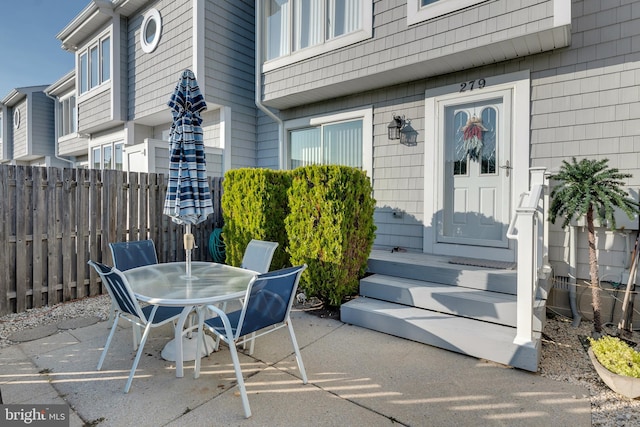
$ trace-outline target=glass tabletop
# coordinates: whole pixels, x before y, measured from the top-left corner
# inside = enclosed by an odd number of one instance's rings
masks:
[[[127,278],[133,291],[140,300],[157,305],[175,306],[209,304],[225,300],[244,297],[248,284],[257,273],[253,271],[221,264],[206,262],[191,262],[191,276],[187,278],[185,262],[155,264],[135,268],[123,272]]]

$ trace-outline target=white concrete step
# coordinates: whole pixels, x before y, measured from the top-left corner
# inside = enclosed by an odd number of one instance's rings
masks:
[[[534,333],[534,342],[529,346],[520,346],[513,343],[515,336],[515,328],[434,311],[427,310],[364,297],[360,297],[341,305],[341,320],[344,322],[463,354],[500,363],[518,368],[535,372],[538,366],[540,354],[540,333]]]

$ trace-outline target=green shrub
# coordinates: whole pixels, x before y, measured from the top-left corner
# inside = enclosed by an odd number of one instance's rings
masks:
[[[360,279],[365,273],[368,259],[373,243],[376,229],[373,217],[375,204],[370,181],[365,172],[354,168],[342,166],[308,166],[294,170],[289,195],[290,214],[285,219],[286,232],[289,239],[289,251],[291,265],[307,264],[308,268],[301,277],[300,286],[309,297],[315,296],[331,306],[339,306],[346,297],[357,293]]]
[[[244,168],[227,171],[223,183],[222,207],[224,222],[222,234],[225,243],[226,257],[226,264],[240,266],[246,247],[251,239],[277,241],[279,245],[272,259],[271,270],[279,269],[290,265],[287,252],[288,240],[284,225],[284,219],[289,213],[287,193],[291,180],[291,176],[289,172],[255,168]]]
[[[623,341],[618,338],[610,336],[604,336],[596,340],[589,338],[593,352],[600,363],[602,365],[610,371],[619,375],[640,378],[640,352],[636,351]]]

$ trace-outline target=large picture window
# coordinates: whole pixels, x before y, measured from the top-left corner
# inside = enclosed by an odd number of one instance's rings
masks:
[[[350,166],[362,169],[362,150],[363,146],[362,135],[362,120],[355,120],[346,122],[331,124],[327,124],[311,128],[295,130],[290,131],[291,155],[291,169],[312,164],[330,164]]]
[[[78,68],[80,94],[84,93],[110,80],[111,55],[110,48],[110,36],[104,36],[79,53]]]
[[[292,120],[285,123],[285,128],[287,132],[286,163],[285,168],[292,169],[302,166],[317,164],[343,165],[364,169],[371,177],[372,153],[372,109],[368,109],[338,113],[331,115]]]
[[[265,71],[369,38],[372,33],[372,0],[262,0],[264,7],[262,14],[264,57],[266,61]]]

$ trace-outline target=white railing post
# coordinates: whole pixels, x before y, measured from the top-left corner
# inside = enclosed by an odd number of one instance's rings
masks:
[[[544,230],[544,212],[539,211],[545,207],[540,205],[544,195],[544,176],[545,168],[530,168],[530,190],[522,199],[515,212],[514,230],[510,230],[509,238],[517,239],[517,303],[516,336],[513,343],[523,346],[534,346],[533,337],[533,314],[538,278],[538,267],[543,263],[545,240],[539,232]]]

